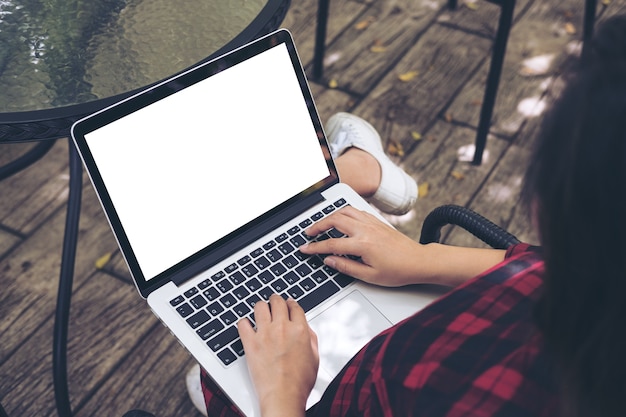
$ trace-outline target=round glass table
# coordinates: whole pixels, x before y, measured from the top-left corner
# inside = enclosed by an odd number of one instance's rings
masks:
[[[99,110],[196,64],[211,59],[278,28],[287,12],[291,0],[190,0],[179,2],[158,0],[0,0],[0,143],[40,141],[19,159],[0,168],[0,181],[34,162],[46,153],[58,138],[69,137],[72,124],[84,116]],[[53,352],[53,371],[55,398],[59,416],[72,417],[68,388],[66,355],[69,317],[82,188],[82,163],[70,140],[69,192],[54,329]]]
[[[0,5],[0,132],[0,142],[33,140],[66,137],[73,122],[84,115],[94,112],[127,96],[138,90],[236,47],[278,28],[289,6],[290,0],[191,0],[180,2],[165,0],[45,0],[1,0]]]

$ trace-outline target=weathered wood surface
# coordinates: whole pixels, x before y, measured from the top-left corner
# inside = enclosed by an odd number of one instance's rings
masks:
[[[480,168],[459,160],[457,150],[473,143],[499,8],[485,0],[449,11],[446,0],[398,0],[370,1],[344,0],[331,2],[327,41],[327,67],[323,79],[310,84],[322,121],[338,111],[351,111],[368,119],[380,132],[386,146],[396,145],[392,158],[429,189],[408,215],[388,218],[402,231],[417,240],[425,214],[441,204],[454,203],[474,209],[528,242],[539,243],[518,196],[522,179],[541,117],[538,107],[520,107],[526,98],[550,105],[563,85],[559,75],[572,59],[567,46],[581,37],[582,0],[518,0],[487,150],[488,158]],[[194,361],[150,312],[129,281],[129,275],[95,195],[85,177],[85,181],[70,326],[68,362],[71,400],[77,416],[120,416],[129,409],[143,408],[162,416],[198,416],[186,394],[183,376]],[[68,184],[67,141],[61,139],[44,158],[32,167],[0,183],[0,341],[0,401],[11,416],[56,416],[51,369],[52,335]],[[310,70],[313,51],[317,1],[294,2],[283,24],[293,32],[305,69]],[[553,54],[551,65],[534,75],[522,75],[525,59]],[[459,229],[451,229],[444,234],[447,243],[480,246],[479,242]],[[0,165],[15,158],[33,144],[0,145]],[[598,4],[599,20],[626,11],[624,1],[613,1],[608,6]],[[95,269],[95,261],[107,253],[114,255],[101,271]],[[398,76],[415,71],[413,79],[401,81]]]

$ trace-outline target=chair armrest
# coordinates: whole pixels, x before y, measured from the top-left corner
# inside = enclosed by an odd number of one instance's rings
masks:
[[[450,224],[459,226],[490,246],[496,249],[505,249],[520,242],[516,237],[497,225],[470,209],[455,205],[445,205],[436,208],[430,212],[424,220],[420,237],[420,243],[424,244],[438,242],[441,236],[441,228],[446,225]]]

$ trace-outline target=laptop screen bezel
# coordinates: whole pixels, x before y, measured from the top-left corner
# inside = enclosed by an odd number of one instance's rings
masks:
[[[195,66],[107,108],[76,122],[72,127],[71,134],[83,161],[134,281],[142,297],[146,298],[151,292],[172,280],[180,282],[219,262],[237,246],[244,246],[257,236],[263,236],[266,222],[270,227],[288,218],[290,207],[298,201],[304,206],[312,204],[319,199],[320,193],[338,182],[338,176],[307,80],[290,33],[285,28],[279,30],[215,59]],[[92,154],[86,139],[86,135],[110,123],[210,77],[222,71],[280,44],[286,45],[296,75],[327,163],[330,175],[302,192],[292,197],[280,205],[260,216],[153,277],[147,279],[144,275]]]

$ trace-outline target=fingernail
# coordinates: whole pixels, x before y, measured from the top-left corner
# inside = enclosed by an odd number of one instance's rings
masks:
[[[336,266],[336,261],[335,259],[331,257],[328,257],[324,259],[324,263],[328,266],[332,268],[335,268]]]

